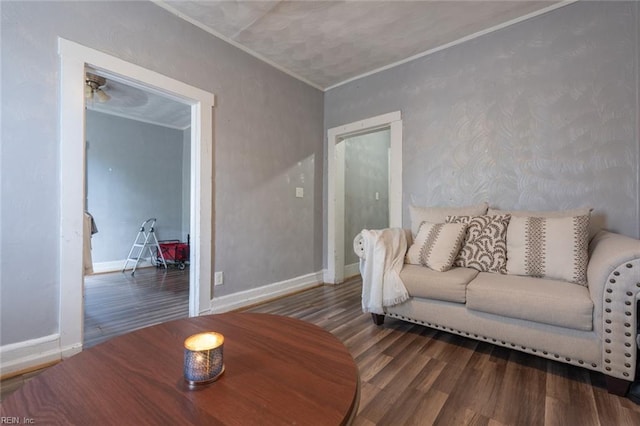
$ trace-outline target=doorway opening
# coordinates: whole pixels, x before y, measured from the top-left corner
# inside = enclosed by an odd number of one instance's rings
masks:
[[[327,268],[324,281],[328,283],[338,284],[344,281],[345,275],[345,154],[345,140],[351,137],[363,135],[385,130],[389,132],[388,171],[388,227],[402,227],[402,124],[400,111],[396,111],[334,128],[328,130],[327,158],[328,166],[328,191],[327,210],[328,214],[327,251]]]
[[[86,137],[85,130],[85,69],[90,68],[120,79],[127,84],[164,96],[189,106],[191,112],[190,157],[190,211],[189,226],[193,248],[190,259],[189,298],[189,316],[196,316],[210,311],[212,258],[213,142],[213,131],[212,108],[214,104],[214,95],[210,93],[82,45],[59,38],[59,53],[61,65],[60,98],[60,269],[59,343],[62,356],[68,356],[82,350],[83,328],[83,229],[85,186]]]
[[[344,279],[359,275],[359,259],[353,249],[352,240],[364,229],[383,229],[389,227],[389,166],[390,132],[389,126],[375,131],[352,135],[341,140],[336,148],[339,161],[344,157],[344,182],[337,185],[344,185]],[[338,173],[338,180],[342,179],[342,173]]]

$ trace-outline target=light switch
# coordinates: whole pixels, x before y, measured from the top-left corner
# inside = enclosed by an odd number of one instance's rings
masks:
[[[379,200],[380,199],[379,194],[379,192],[375,192],[375,200]]]
[[[304,191],[302,187],[296,187],[296,193],[295,193],[297,198],[303,198],[304,194]]]

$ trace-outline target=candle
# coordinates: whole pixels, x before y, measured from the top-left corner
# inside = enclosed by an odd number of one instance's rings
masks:
[[[184,376],[186,381],[192,386],[210,383],[216,380],[224,372],[223,351],[224,335],[214,332],[206,332],[193,335],[187,338],[184,343]]]

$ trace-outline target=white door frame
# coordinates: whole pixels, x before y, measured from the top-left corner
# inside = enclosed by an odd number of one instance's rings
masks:
[[[60,349],[63,356],[71,355],[81,350],[83,341],[83,222],[85,187],[85,123],[84,78],[86,66],[124,78],[128,84],[150,90],[191,106],[191,178],[190,227],[195,250],[191,251],[190,275],[189,316],[210,312],[213,231],[212,226],[213,174],[213,131],[212,108],[214,104],[214,95],[210,93],[96,50],[59,38],[58,52],[60,59],[60,241],[59,278],[60,287],[59,316]]]
[[[402,227],[402,123],[400,111],[396,111],[330,129],[326,132],[328,136],[327,151],[328,174],[327,209],[328,218],[327,239],[327,267],[323,282],[336,284],[341,283],[344,279],[344,146],[339,143],[349,136],[385,128],[390,128],[389,211],[389,227]]]

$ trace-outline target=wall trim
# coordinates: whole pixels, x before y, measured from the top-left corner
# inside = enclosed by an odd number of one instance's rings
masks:
[[[163,0],[150,0],[160,7],[206,32],[248,54],[269,65],[282,72],[318,90],[323,91],[323,87],[282,66],[242,44],[216,31],[210,27],[190,17],[185,15],[167,3]]]
[[[112,272],[120,272],[125,264],[126,258],[121,260],[117,260],[102,262],[93,262],[93,274]],[[140,260],[137,268],[149,267],[154,266],[149,258],[144,258]],[[129,262],[127,268],[130,271],[133,267],[134,262]]]
[[[108,54],[62,38],[58,38],[58,53],[60,62],[59,89],[59,180],[60,186],[59,255],[59,328],[61,348],[81,347],[83,338],[83,270],[82,263],[83,241],[85,150],[85,126],[84,75],[87,66],[110,78],[115,77],[190,106],[191,110],[191,136],[190,227],[193,246],[198,249],[192,252],[190,261],[189,316],[196,316],[203,310],[208,310],[211,298],[211,284],[214,234],[212,209],[215,189],[213,185],[213,118],[214,94]]]
[[[81,345],[74,345],[62,348],[60,345],[61,341],[59,333],[6,345],[0,346],[0,358],[2,362],[0,365],[0,377],[4,377],[20,371],[29,369],[38,366],[55,362],[73,355],[80,352],[82,349]]]
[[[463,37],[409,57],[384,66],[350,78],[340,82],[324,88],[323,91],[325,92],[352,82],[381,72],[418,59],[458,45],[513,25],[536,17],[550,12],[560,8],[577,2],[579,0],[564,0],[533,12],[494,26]]]
[[[323,284],[323,272],[319,271],[290,279],[256,288],[218,297],[214,297],[211,301],[211,313],[221,313],[230,311],[253,305],[262,302],[279,297],[285,296],[292,293],[307,289]]]
[[[344,272],[345,270],[344,274],[345,278],[349,278],[355,276],[360,275],[359,263],[352,263],[354,264],[345,265]]]
[[[389,174],[389,227],[402,227],[402,169],[403,165],[402,156],[402,121],[401,110],[387,113],[328,129],[327,134],[326,156],[327,160],[327,196],[326,200],[327,222],[327,244],[325,282],[338,284],[344,281],[344,175],[344,144],[340,144],[345,138],[385,128],[390,129]]]

